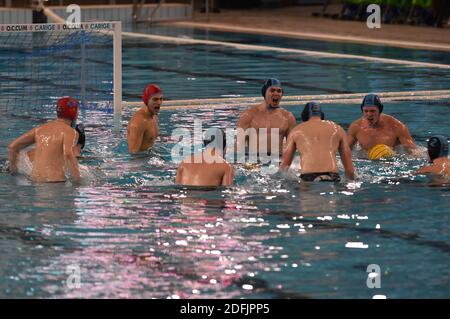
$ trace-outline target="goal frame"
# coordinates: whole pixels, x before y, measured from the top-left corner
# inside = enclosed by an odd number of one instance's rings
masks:
[[[0,24],[0,33],[37,32],[70,32],[74,30],[92,30],[100,32],[112,32],[113,40],[113,110],[115,120],[120,120],[122,113],[122,33],[122,25],[120,21],[99,21],[97,22],[84,22],[77,24],[57,23],[35,24]]]

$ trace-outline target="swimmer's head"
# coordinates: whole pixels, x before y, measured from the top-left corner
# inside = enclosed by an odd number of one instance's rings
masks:
[[[383,110],[383,105],[381,102],[380,98],[375,94],[369,94],[364,97],[364,98],[361,105],[361,110],[363,113],[364,118],[368,121],[370,125],[376,125],[378,122],[381,114]]]
[[[302,121],[306,122],[307,121],[312,117],[315,116],[320,116],[323,121],[324,119],[324,113],[323,113],[319,104],[315,102],[308,102],[305,106],[303,111],[301,115]]]
[[[377,107],[379,111],[379,113],[382,113],[383,109],[383,105],[381,102],[380,98],[375,94],[367,94],[364,98],[361,104],[361,111],[363,111],[363,108],[366,107]]]
[[[428,153],[430,158],[430,162],[433,162],[436,158],[443,157],[448,157],[448,149],[449,147],[447,139],[444,136],[438,135],[431,137],[428,142]]]
[[[150,84],[145,87],[142,99],[144,103],[152,114],[156,114],[158,113],[162,103],[163,99],[163,91],[157,85],[153,84]]]
[[[73,122],[77,119],[79,106],[79,102],[75,99],[70,97],[62,97],[64,98],[60,98],[57,102],[57,117],[60,118],[71,120]]]
[[[266,102],[270,107],[275,108],[279,107],[279,104],[281,100],[283,93],[283,91],[281,83],[278,79],[272,78],[268,78],[265,82],[261,89],[262,96],[263,96]]]
[[[217,128],[210,128],[205,132],[203,140],[203,144],[205,148],[209,145],[219,150],[224,150],[226,147],[226,136],[225,132],[221,129]]]

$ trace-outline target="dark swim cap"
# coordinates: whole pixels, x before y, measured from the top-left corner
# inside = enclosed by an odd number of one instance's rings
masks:
[[[204,147],[205,147],[211,143],[213,143],[216,148],[220,148],[220,145],[224,150],[226,146],[226,136],[225,132],[221,129],[217,128],[210,128],[205,132],[203,141]],[[221,140],[222,144],[221,146],[220,143]]]
[[[431,161],[432,161],[437,158],[445,156],[446,158],[448,155],[448,144],[447,140],[444,136],[438,135],[431,137],[428,142],[428,153]]]
[[[364,98],[361,105],[361,111],[362,111],[364,106],[374,106],[378,107],[379,111],[379,113],[382,113],[383,109],[383,105],[381,102],[380,98],[375,94],[369,94],[364,97]]]
[[[85,146],[86,139],[84,126],[83,124],[79,124],[75,126],[75,130],[78,132],[79,136],[77,144],[78,146],[79,144],[82,150]]]
[[[274,78],[270,78],[268,79],[267,79],[261,89],[262,96],[265,98],[266,93],[267,89],[273,86],[277,86],[281,87],[281,83],[278,79]]]
[[[320,115],[322,120],[324,120],[324,113],[323,113],[319,104],[315,102],[308,102],[305,106],[303,111],[301,115],[302,121],[306,122],[307,121],[312,117],[314,116],[318,116]]]

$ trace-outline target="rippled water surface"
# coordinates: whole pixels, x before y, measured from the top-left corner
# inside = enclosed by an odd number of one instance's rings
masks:
[[[21,176],[0,174],[0,298],[80,297],[85,298],[123,297],[146,298],[370,298],[377,293],[391,298],[448,298],[450,294],[450,240],[449,233],[450,187],[411,174],[427,160],[402,154],[389,161],[371,162],[354,152],[355,165],[359,175],[357,183],[305,183],[236,166],[235,186],[229,188],[209,189],[180,187],[174,184],[176,165],[170,158],[174,142],[169,139],[174,128],[192,128],[194,119],[202,119],[204,127],[234,127],[243,108],[229,108],[224,105],[223,109],[160,110],[161,139],[150,153],[132,157],[127,154],[126,125],[132,111],[126,109],[119,131],[113,130],[112,115],[94,111],[83,112],[80,120],[86,125],[87,145],[80,163],[88,167],[87,177],[81,185],[61,184],[34,184]],[[219,48],[154,45],[148,42],[131,40],[124,45],[124,94],[136,101],[144,82],[161,80],[167,99],[214,97],[228,94],[257,95],[260,79],[274,75],[292,84],[289,94],[327,93],[337,90],[356,92],[382,90],[448,89],[448,75],[439,70],[399,69],[406,77],[393,76],[391,66],[378,65],[375,74],[366,74],[376,66],[353,64],[337,67],[335,75],[329,75],[333,67],[310,64],[304,67],[293,56],[291,62],[277,59],[277,55],[261,59],[260,53]],[[385,112],[394,115],[407,124],[422,150],[430,134],[450,135],[450,101],[412,102],[385,102]],[[34,125],[45,122],[44,116],[38,113],[25,116],[4,114],[0,123],[0,163],[5,164],[7,144]],[[325,116],[347,128],[352,121],[360,116],[359,105],[324,105]],[[378,264],[381,269],[381,289],[369,289],[366,285],[368,264]],[[73,290],[67,283],[71,269],[80,270],[81,287]],[[288,106],[289,110],[300,120],[301,106]],[[327,88],[314,90],[294,86],[304,84]],[[365,81],[346,79],[345,72]],[[239,79],[237,72],[255,80]],[[172,71],[162,70],[158,65],[170,66]],[[313,70],[310,78],[305,68]],[[272,74],[276,66],[279,74]]]

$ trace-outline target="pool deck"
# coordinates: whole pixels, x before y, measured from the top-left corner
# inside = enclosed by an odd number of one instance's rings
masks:
[[[405,25],[382,24],[380,29],[369,29],[365,22],[355,21],[345,21],[319,17],[313,17],[312,12],[321,12],[322,6],[291,6],[282,8],[243,10],[223,10],[219,13],[206,13],[195,12],[193,20],[188,22],[175,22],[176,25],[243,33],[264,34],[295,38],[314,39],[325,41],[360,43],[372,45],[378,45],[442,51],[450,51],[450,27],[439,28]],[[338,12],[338,7],[329,10]]]

